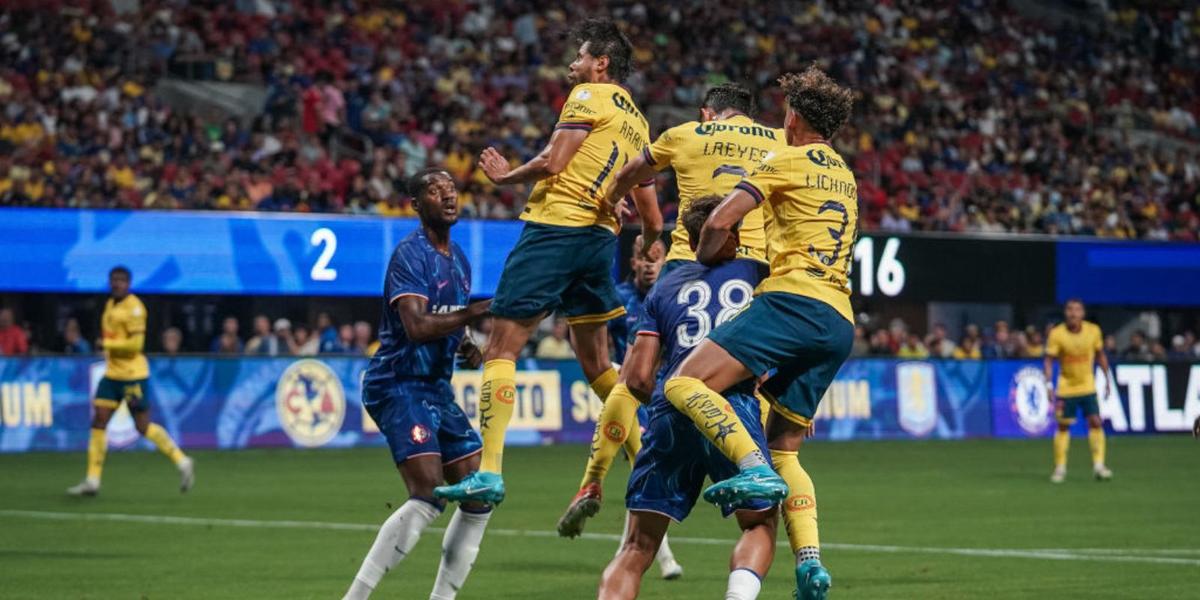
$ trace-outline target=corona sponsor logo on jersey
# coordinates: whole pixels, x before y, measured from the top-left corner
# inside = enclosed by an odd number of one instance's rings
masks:
[[[315,447],[324,445],[339,432],[345,415],[346,406],[344,390],[341,382],[331,369],[319,360],[307,359],[295,362],[284,371],[276,387],[276,409],[281,426],[293,442],[300,446]]]
[[[930,434],[936,426],[938,417],[935,369],[932,364],[924,362],[900,363],[896,368],[898,421],[902,429],[916,437],[924,437]]]
[[[1029,366],[1019,370],[1014,376],[1010,388],[1010,396],[1011,406],[1019,426],[1029,435],[1041,435],[1052,422],[1052,408],[1044,374],[1037,366]]]

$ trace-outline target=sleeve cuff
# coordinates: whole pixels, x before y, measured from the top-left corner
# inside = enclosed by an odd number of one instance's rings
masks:
[[[563,129],[568,130],[591,131],[593,127],[589,124],[585,123],[559,122],[555,128],[556,130]]]
[[[735,188],[745,191],[752,196],[756,204],[761,204],[765,198],[761,191],[752,184],[744,180],[735,185]]]
[[[636,335],[643,335],[656,337],[660,337],[659,333],[655,331],[645,330],[640,330],[636,332]]]
[[[402,297],[409,296],[413,296],[422,298],[427,301],[429,300],[428,296],[420,293],[412,292],[403,292],[394,295],[389,299],[388,303],[389,305],[393,303],[398,299]]]
[[[657,170],[657,164],[653,156],[651,151],[650,146],[645,146],[642,151],[642,156],[649,165],[654,166]]]

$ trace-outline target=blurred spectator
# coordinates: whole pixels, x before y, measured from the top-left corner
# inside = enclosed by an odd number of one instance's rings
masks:
[[[1105,334],[1103,349],[1106,354],[1114,359],[1119,356],[1119,352],[1116,337],[1111,334]]]
[[[245,353],[272,356],[279,356],[281,346],[280,339],[273,333],[271,323],[268,317],[260,314],[254,318],[253,325],[254,334],[245,344]]]
[[[63,352],[67,354],[79,354],[84,355],[92,353],[91,345],[85,340],[81,334],[79,323],[75,318],[68,318],[65,324],[63,333],[64,343],[64,348]]]
[[[0,311],[0,355],[22,355],[28,353],[29,349],[28,336],[24,329],[15,324],[13,310],[3,307]]]
[[[289,350],[291,354],[299,356],[313,356],[319,353],[319,339],[313,335],[310,329],[306,326],[302,324],[298,324],[294,327],[292,337],[289,344]]]
[[[161,340],[163,353],[169,356],[174,356],[180,354],[183,338],[182,333],[180,329],[172,326],[163,331]]]
[[[374,350],[378,348],[373,346],[373,332],[372,327],[368,322],[360,320],[354,323],[354,331],[353,352],[363,354],[367,356],[374,355]]]
[[[1122,360],[1129,361],[1152,361],[1154,357],[1149,343],[1144,332],[1139,330],[1132,333],[1129,344],[1121,354]]]
[[[1171,350],[1167,353],[1167,357],[1173,359],[1184,359],[1193,358],[1192,349],[1188,344],[1186,339],[1183,334],[1178,334],[1172,337]]]
[[[319,351],[322,353],[331,352],[327,348],[337,347],[338,331],[330,314],[323,311],[318,313],[315,331],[318,342]]]
[[[1045,352],[1044,335],[1032,325],[1027,327],[1025,333],[1026,341],[1024,356],[1032,358],[1042,358]]]
[[[903,343],[895,355],[900,358],[925,358],[929,357],[929,351],[916,333],[908,333]]]
[[[884,329],[879,329],[872,333],[870,339],[870,345],[869,354],[876,357],[885,356],[891,356],[895,353],[892,347],[891,340],[888,330]]]
[[[856,325],[852,347],[851,356],[858,357],[866,356],[870,353],[871,347],[867,338],[866,329],[863,325]]]
[[[967,325],[966,331],[959,343],[959,347],[954,349],[954,358],[961,360],[975,360],[983,358],[983,352],[980,352],[979,343],[979,325],[972,323]]]
[[[984,358],[992,358],[997,359],[1012,358],[1019,355],[1012,338],[1008,323],[1006,321],[1000,320],[995,323],[994,328],[993,337],[989,342],[985,343],[982,349],[982,354]]]
[[[1168,356],[1166,349],[1159,339],[1153,339],[1150,344],[1150,352],[1148,360],[1153,361],[1160,361],[1165,360]]]
[[[243,346],[241,341],[238,335],[239,325],[237,318],[232,316],[227,316],[222,321],[222,325],[221,332],[215,337],[210,345],[210,352],[219,353],[229,353],[231,348],[233,353],[241,353]]]
[[[952,358],[958,345],[952,340],[948,339],[946,327],[940,323],[936,323],[933,328],[933,331],[927,336],[925,344],[931,357],[940,358]]]
[[[550,335],[544,338],[538,343],[535,356],[542,359],[573,359],[575,355],[568,339],[569,327],[565,318],[555,317]]]

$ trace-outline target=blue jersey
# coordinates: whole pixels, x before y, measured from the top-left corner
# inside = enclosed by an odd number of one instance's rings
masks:
[[[663,366],[659,373],[652,406],[667,402],[662,393],[663,382],[710,332],[745,308],[752,300],[754,287],[761,280],[759,264],[751,260],[734,260],[714,267],[690,261],[675,269],[659,280],[642,305],[642,312],[637,329],[638,335],[654,335],[660,337]],[[752,382],[747,391],[752,391]]]
[[[383,314],[379,330],[379,349],[371,359],[365,375],[366,382],[381,382],[404,378],[451,379],[455,362],[455,355],[465,331],[461,328],[444,337],[421,343],[413,343],[406,334],[398,313],[393,306],[394,300],[407,295],[419,296],[426,299],[428,313],[447,313],[465,308],[469,300],[471,275],[467,259],[457,244],[451,242],[449,255],[440,252],[431,244],[421,227],[401,241],[394,250],[389,263],[383,289]]]
[[[623,363],[625,355],[631,342],[631,334],[637,328],[646,294],[640,291],[633,282],[624,282],[616,287],[618,296],[626,311],[625,315],[609,321],[608,326],[613,342],[614,362]]]

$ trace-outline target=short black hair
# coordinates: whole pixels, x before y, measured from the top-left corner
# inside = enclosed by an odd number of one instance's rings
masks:
[[[419,171],[410,177],[406,183],[406,188],[409,195],[414,199],[416,199],[423,195],[430,185],[431,185],[435,175],[442,175],[452,180],[453,182],[453,178],[446,169],[439,167],[428,167]]]
[[[1067,299],[1064,304],[1064,308],[1072,303],[1079,304],[1081,308],[1086,308],[1086,306],[1081,298],[1077,297],[1073,297]]]
[[[721,195],[707,195],[692,200],[683,215],[682,221],[692,243],[698,243],[703,226],[711,214],[724,199]]]
[[[109,273],[110,277],[117,274],[123,274],[127,279],[131,279],[131,273],[130,269],[122,265],[117,265],[112,268]]]
[[[814,64],[800,73],[787,73],[779,79],[790,108],[801,117],[819,134],[828,140],[832,138],[849,118],[853,107],[854,93],[849,89],[838,84]]]
[[[572,32],[572,38],[581,45],[588,44],[588,53],[595,57],[607,56],[609,60],[608,73],[613,80],[622,81],[627,77],[631,70],[633,49],[632,43],[613,21],[607,19],[593,18],[584,20],[575,27]]]
[[[735,82],[727,82],[709,89],[705,95],[702,106],[717,112],[732,108],[748,116],[754,116],[757,109],[755,98],[753,92],[745,86]]]

